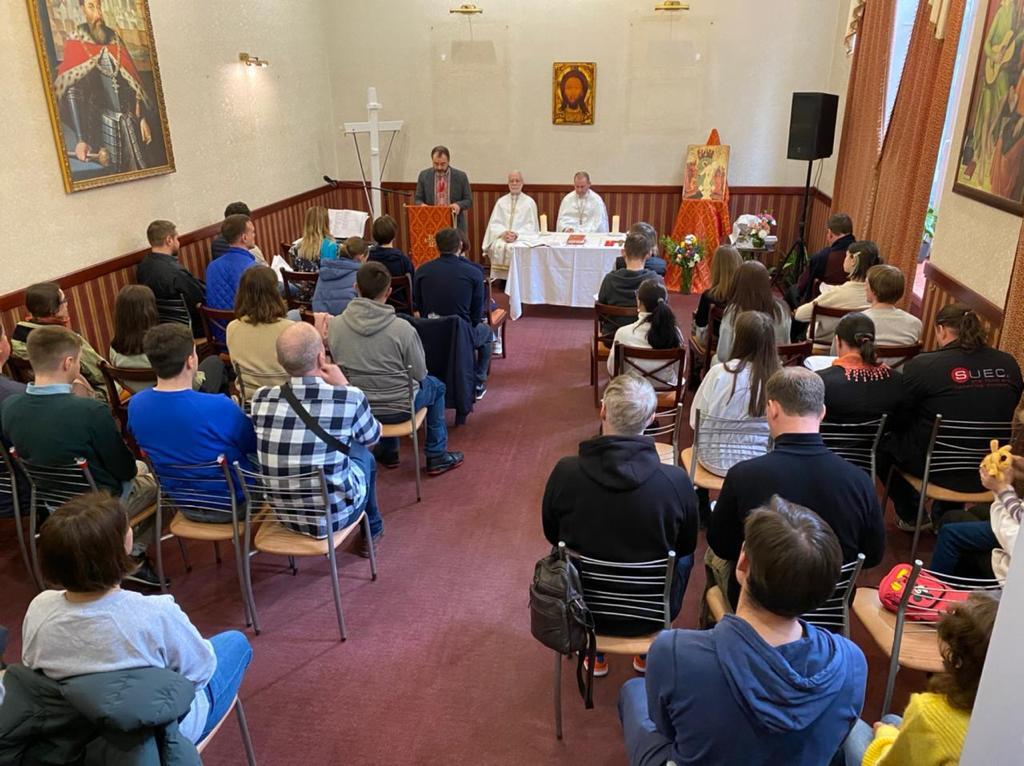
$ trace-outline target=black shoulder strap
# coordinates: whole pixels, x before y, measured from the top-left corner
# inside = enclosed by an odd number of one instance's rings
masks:
[[[350,447],[326,431],[301,404],[295,395],[289,383],[285,383],[281,387],[282,394],[293,410],[299,417],[310,431],[311,431],[331,448],[347,456],[350,452]]]

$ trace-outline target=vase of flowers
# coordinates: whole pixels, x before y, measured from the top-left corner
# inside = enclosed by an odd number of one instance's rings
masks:
[[[771,228],[776,225],[776,221],[770,212],[766,211],[762,211],[757,217],[757,222],[750,225],[749,234],[752,246],[759,249],[764,247],[767,238],[771,232]]]
[[[663,237],[661,242],[669,262],[678,266],[681,272],[680,293],[689,294],[691,290],[694,269],[702,259],[704,247],[695,235],[688,234],[678,242],[667,236]]]

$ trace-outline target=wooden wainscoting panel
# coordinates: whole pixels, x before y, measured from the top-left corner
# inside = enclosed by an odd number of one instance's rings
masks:
[[[994,347],[998,345],[1003,319],[1003,311],[995,304],[956,280],[946,273],[929,262],[925,264],[925,277],[926,281],[920,314],[923,324],[923,348],[929,350],[935,348],[935,316],[944,307],[958,301],[964,303],[976,312],[986,330],[989,344]]]

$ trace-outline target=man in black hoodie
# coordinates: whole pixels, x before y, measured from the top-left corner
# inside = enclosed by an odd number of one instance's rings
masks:
[[[612,379],[605,391],[601,409],[602,435],[579,444],[579,455],[560,459],[548,480],[543,500],[542,515],[545,538],[554,545],[561,541],[581,555],[613,562],[640,562],[666,558],[668,551],[675,550],[678,562],[671,595],[671,613],[674,618],[680,609],[696,545],[698,522],[696,497],[690,479],[683,469],[661,463],[653,438],[642,434],[653,420],[657,399],[649,381],[632,375],[622,375]],[[599,616],[597,632],[626,636],[650,633],[652,624]],[[606,675],[607,667],[599,656],[594,675]],[[639,671],[643,666],[643,657],[633,661]]]

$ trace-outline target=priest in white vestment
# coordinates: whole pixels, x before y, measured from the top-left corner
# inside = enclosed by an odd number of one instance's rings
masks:
[[[560,232],[608,232],[610,227],[606,206],[601,197],[590,189],[590,175],[582,170],[574,175],[574,191],[563,198],[559,209],[556,229]]]
[[[534,200],[522,192],[523,184],[522,174],[518,171],[511,171],[507,177],[509,193],[498,199],[493,209],[484,235],[483,249],[490,259],[492,278],[507,279],[510,258],[510,247],[524,234],[534,234],[539,232],[538,211]]]

